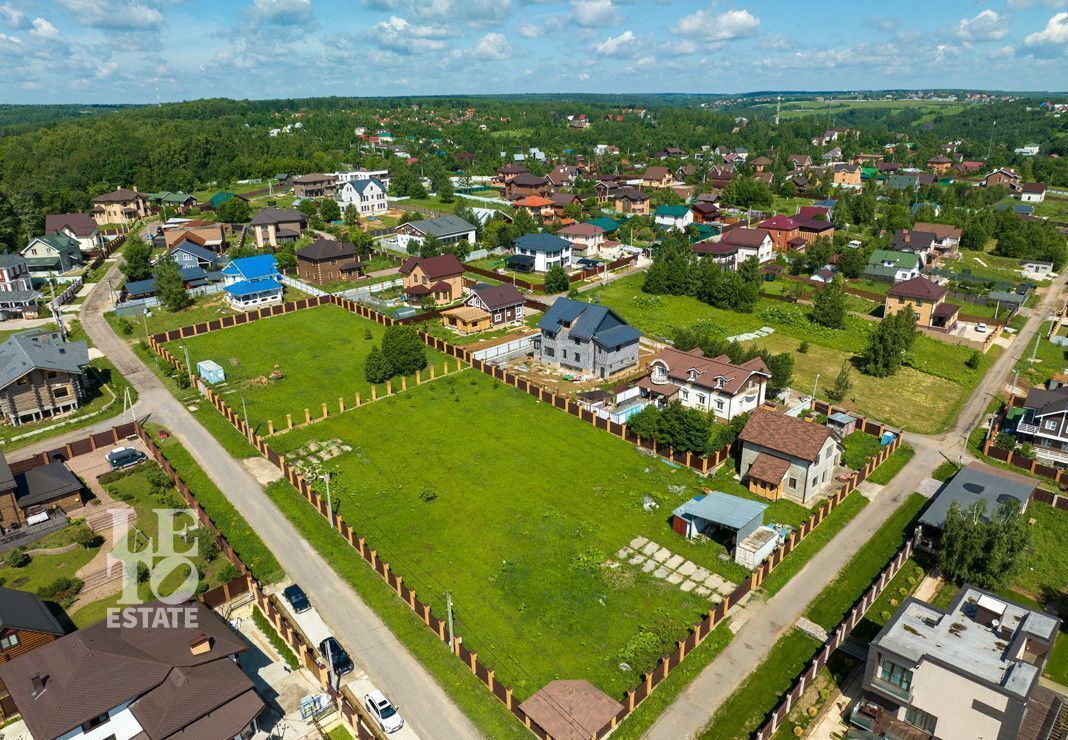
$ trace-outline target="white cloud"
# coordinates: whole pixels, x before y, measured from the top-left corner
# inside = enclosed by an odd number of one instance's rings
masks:
[[[962,19],[959,23],[955,35],[962,40],[978,42],[1000,40],[1008,34],[1007,22],[995,11],[987,9],[970,19]]]
[[[1025,9],[1038,4],[1045,6],[1052,9],[1056,9],[1068,7],[1068,0],[1008,0],[1007,7],[1014,9]]]
[[[132,0],[56,0],[59,5],[68,10],[75,21],[81,25],[112,30],[130,31],[135,30],[157,29],[165,25],[162,13],[151,4]]]
[[[400,16],[391,16],[388,21],[382,21],[374,26],[372,40],[382,48],[403,55],[410,55],[421,52],[439,51],[446,47],[444,39],[450,35],[445,28],[440,26],[412,24]]]
[[[13,28],[19,29],[24,27],[25,15],[22,11],[8,4],[0,4],[0,19],[6,25]]]
[[[60,34],[54,25],[44,18],[37,17],[32,22],[32,29],[30,32],[31,35],[44,40],[55,40],[60,38]]]
[[[1047,23],[1042,31],[1031,33],[1025,37],[1025,45],[1032,46],[1059,45],[1068,43],[1068,12],[1062,12],[1054,15]]]
[[[700,10],[679,20],[673,29],[676,34],[710,42],[721,42],[755,36],[760,29],[760,20],[745,9],[732,9],[716,15],[711,10]]]
[[[872,16],[867,19],[867,23],[872,29],[888,32],[896,31],[899,25],[899,21],[897,19],[881,17],[882,16]]]
[[[572,19],[577,25],[587,28],[607,27],[617,25],[621,19],[619,13],[612,0],[572,0]]]
[[[550,33],[554,33],[560,31],[563,25],[560,16],[551,16],[539,24],[528,22],[521,23],[516,30],[521,37],[530,39],[541,38]]]
[[[1012,58],[1015,54],[1015,48],[1011,45],[1005,45],[990,52],[990,58],[995,59],[1005,59]]]
[[[602,56],[617,57],[635,57],[640,53],[642,46],[641,40],[634,35],[632,31],[628,30],[616,36],[610,37],[599,43],[595,47],[597,54]]]
[[[249,10],[250,15],[258,22],[266,25],[287,26],[302,25],[312,20],[312,10],[310,0],[253,0]]]
[[[512,50],[505,36],[500,33],[493,32],[483,35],[472,51],[479,57],[500,61],[508,58],[512,55]]]

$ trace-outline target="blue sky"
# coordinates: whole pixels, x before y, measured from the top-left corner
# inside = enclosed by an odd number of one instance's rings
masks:
[[[4,102],[151,102],[159,95],[165,101],[217,96],[258,98],[348,95],[545,92],[736,92],[767,89],[805,90],[951,87],[1068,90],[1068,0],[1040,0],[884,2],[825,0],[810,2],[759,0],[734,3],[667,0],[0,0],[0,99]]]

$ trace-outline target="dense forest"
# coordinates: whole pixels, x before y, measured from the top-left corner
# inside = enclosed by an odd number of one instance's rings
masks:
[[[658,149],[676,145],[690,152],[704,146],[743,146],[757,153],[773,148],[780,159],[788,153],[821,153],[810,141],[827,127],[825,116],[796,117],[776,127],[766,114],[739,124],[736,112],[713,96],[676,95],[624,96],[569,96],[506,96],[467,98],[324,98],[258,101],[213,99],[146,107],[12,106],[0,107],[0,245],[13,249],[42,228],[45,213],[85,209],[91,197],[119,186],[136,186],[142,190],[192,190],[237,179],[336,169],[342,165],[372,162],[360,148],[356,128],[389,129],[406,151],[437,168],[461,169],[454,155],[470,151],[476,158],[462,167],[471,174],[491,174],[510,153],[537,147],[551,157],[590,156],[598,143],[620,147],[621,158],[639,162]],[[962,140],[960,151],[968,158],[988,159],[989,166],[1015,165],[1025,178],[1068,187],[1068,121],[1028,107],[1033,99],[966,106],[960,112],[930,115],[908,110],[852,109],[835,116],[835,125],[860,128],[861,136],[838,142],[846,153],[880,150],[885,143],[907,140],[913,148],[893,156],[901,162],[922,162],[941,151],[946,140]],[[1016,158],[1013,148],[1027,142],[1040,143],[1044,157]],[[568,116],[585,115],[593,124],[583,129],[568,126]],[[273,137],[267,131],[299,122],[302,127]]]

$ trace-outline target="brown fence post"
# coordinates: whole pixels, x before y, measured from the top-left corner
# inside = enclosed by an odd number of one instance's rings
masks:
[[[287,412],[286,416],[287,427],[290,431],[293,427],[292,415],[288,413]]]
[[[324,401],[321,405],[322,407],[322,417],[320,418],[326,418],[328,415],[328,410],[327,405]]]

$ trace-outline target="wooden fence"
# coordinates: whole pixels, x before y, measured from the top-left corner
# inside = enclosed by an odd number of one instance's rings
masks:
[[[431,610],[362,536],[338,514],[327,510],[326,500],[236,412],[209,387],[204,391],[209,402],[239,431],[260,454],[279,469],[290,484],[309,503],[415,614],[524,726],[540,738],[551,740],[551,736],[520,709],[511,688],[496,680],[494,669],[479,661],[477,653],[464,646],[462,636],[457,635],[450,646],[445,621],[433,614]],[[604,738],[625,718],[728,616],[730,610],[765,581],[772,571],[864,481],[871,472],[897,450],[902,440],[899,434],[855,472],[755,570],[700,621],[692,625],[687,636],[649,672],[622,698],[623,709],[593,735],[594,740]],[[420,338],[430,346],[571,415],[671,461],[705,474],[730,457],[730,446],[709,457],[657,447],[655,441],[641,439],[624,425],[601,418],[565,397],[554,394],[531,381],[471,357],[469,351],[421,331]],[[341,296],[331,295],[283,304],[153,335],[148,340],[153,350],[179,372],[191,373],[162,343],[331,302],[366,318],[388,326],[401,322]],[[886,427],[861,418],[858,428],[881,436]]]
[[[1004,419],[1004,413],[993,422],[984,441],[982,450],[983,454],[1006,464],[1051,480],[1063,490],[1068,486],[1068,473],[1055,466],[1041,463],[1035,458],[1025,456],[1016,451],[998,447],[994,444]],[[1068,510],[1068,497],[1060,494],[1037,488],[1030,498],[1063,510]],[[1017,399],[1013,396],[1005,406],[1005,410],[1011,409]]]
[[[548,293],[543,283],[533,283],[508,274],[502,274],[468,264],[464,264],[465,270],[471,273],[490,278],[496,281],[510,283],[521,289],[544,294]],[[629,255],[595,268],[587,268],[581,271],[569,275],[569,284],[583,281],[621,268],[636,263],[638,258],[636,255]]]
[[[806,689],[816,678],[819,672],[827,663],[830,657],[842,644],[860,622],[866,612],[871,608],[912,554],[913,545],[911,537],[897,553],[864,595],[856,604],[830,635],[822,647],[810,661],[795,683],[772,712],[769,718],[755,734],[756,740],[767,740],[775,735],[793,707],[799,702]]]

